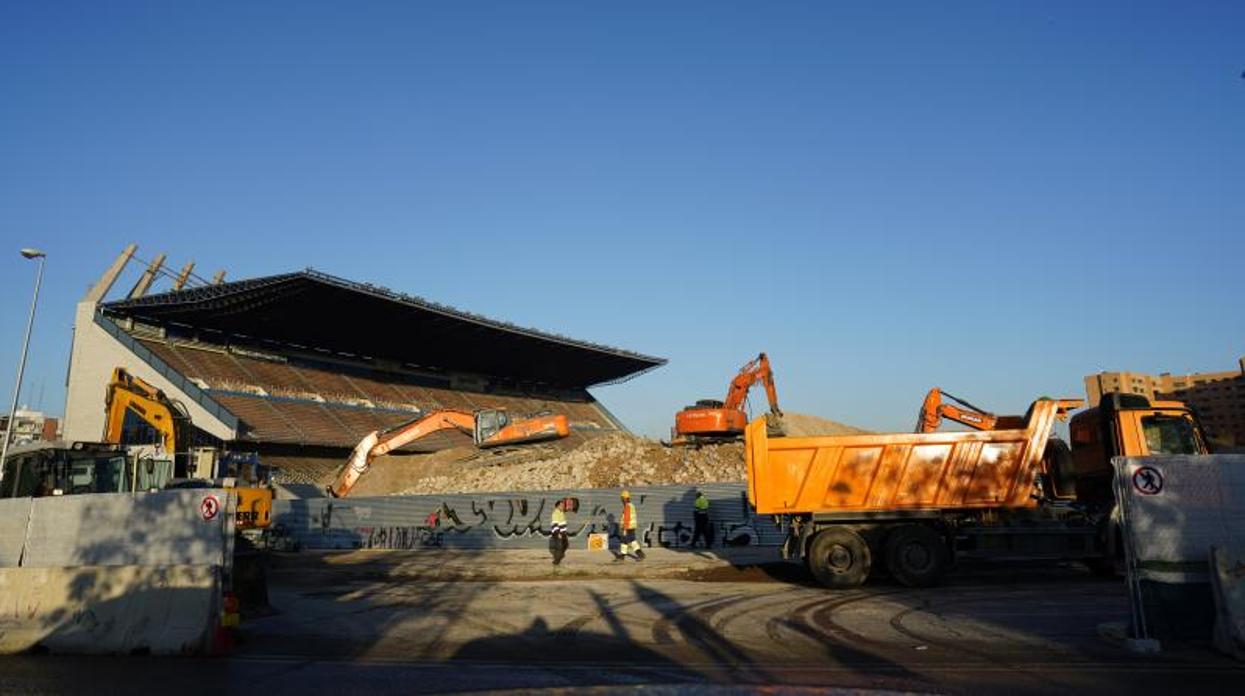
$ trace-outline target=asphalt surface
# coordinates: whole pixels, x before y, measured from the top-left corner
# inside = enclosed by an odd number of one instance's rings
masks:
[[[496,558],[456,559],[431,579],[434,556],[373,558],[306,554],[285,557],[273,566],[270,585],[273,613],[246,621],[237,651],[228,659],[80,658],[29,656],[0,660],[0,693],[146,693],[156,689],[183,693],[428,693],[597,688],[668,692],[733,690],[738,687],[775,686],[940,693],[1240,693],[1245,668],[1202,645],[1165,645],[1161,656],[1136,656],[1097,636],[1099,623],[1127,620],[1127,600],[1122,584],[1096,579],[1077,568],[984,568],[958,573],[942,588],[915,590],[884,583],[849,592],[830,592],[813,585],[796,566],[772,565],[737,570],[722,562],[698,561],[688,575],[674,578],[632,561],[608,576],[595,576],[596,561],[572,555],[558,576],[540,554],[507,559],[515,579],[457,575],[453,565],[490,565]]]

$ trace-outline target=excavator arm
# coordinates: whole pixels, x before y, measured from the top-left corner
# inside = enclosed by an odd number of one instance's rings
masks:
[[[562,438],[569,436],[569,422],[564,414],[550,415],[512,421],[504,411],[487,409],[473,413],[451,409],[442,409],[387,430],[369,433],[356,446],[328,490],[332,497],[346,497],[364,474],[368,471],[374,459],[436,432],[455,429],[470,435],[477,447],[484,448]]]
[[[761,353],[757,358],[745,364],[731,382],[723,407],[730,410],[742,410],[750,388],[758,382],[762,382],[765,387],[770,410],[773,414],[782,415],[779,407],[774,377],[768,358],[765,353]]]
[[[358,443],[327,492],[334,497],[346,497],[361,477],[370,469],[371,463],[375,458],[436,432],[448,429],[459,429],[471,433],[475,433],[475,418],[473,414],[463,411],[448,409],[435,411],[430,414],[399,425],[386,431],[376,431],[368,434]]]
[[[915,432],[920,433],[930,433],[936,431],[944,419],[959,423],[976,430],[989,430],[1023,428],[1025,424],[1025,418],[1017,416],[1002,416],[991,413],[936,387],[930,390],[924,400],[919,414]],[[955,403],[944,403],[943,397]]]
[[[447,409],[437,411],[427,416],[406,423],[379,434],[378,441],[369,454],[374,458],[400,448],[423,437],[442,430],[457,429],[471,435],[475,430],[475,415],[469,412]]]

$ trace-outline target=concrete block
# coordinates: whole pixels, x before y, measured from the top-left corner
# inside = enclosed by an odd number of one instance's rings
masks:
[[[1211,550],[1212,584],[1216,608],[1216,621],[1214,633],[1214,641],[1217,648],[1239,660],[1245,661],[1245,548],[1227,549],[1213,546]]]
[[[95,566],[72,568],[0,568],[0,654],[11,654],[37,649],[66,654],[126,654],[141,652],[160,655],[207,654],[219,611],[220,584],[219,569],[209,566],[142,567],[138,566]]]
[[[17,499],[0,499],[0,567],[14,567],[18,565],[21,556],[31,509],[31,498],[19,498]]]
[[[232,535],[230,496],[221,489],[193,489],[134,494],[125,493],[72,495],[34,499],[22,567],[46,567],[134,565],[156,566],[189,565],[228,565],[227,544]],[[204,499],[216,497],[216,504],[205,506]],[[205,518],[204,507],[216,510],[209,518]]]

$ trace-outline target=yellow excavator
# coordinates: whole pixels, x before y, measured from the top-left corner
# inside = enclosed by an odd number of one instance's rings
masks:
[[[469,434],[478,448],[488,448],[506,445],[515,445],[563,438],[569,436],[569,424],[566,414],[541,415],[522,419],[512,419],[505,410],[487,409],[470,412],[452,409],[440,409],[385,431],[375,431],[365,436],[356,446],[327,491],[333,497],[346,497],[357,482],[368,470],[373,459],[439,431],[453,429]]]
[[[192,428],[191,418],[182,404],[171,399],[155,386],[132,374],[122,367],[117,367],[107,388],[105,406],[104,442],[125,445],[155,445],[175,460],[174,470],[178,472],[186,471]],[[270,525],[273,494],[272,488],[262,486],[231,486],[237,497],[237,528],[241,530],[266,528]]]

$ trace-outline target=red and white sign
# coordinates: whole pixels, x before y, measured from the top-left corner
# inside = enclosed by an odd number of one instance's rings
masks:
[[[1164,482],[1162,474],[1155,468],[1150,466],[1142,466],[1135,471],[1132,477],[1133,484],[1138,493],[1145,495],[1157,495],[1162,491]]]
[[[220,510],[221,506],[219,499],[213,495],[207,495],[202,500],[199,507],[200,513],[204,521],[210,521],[216,517]]]

